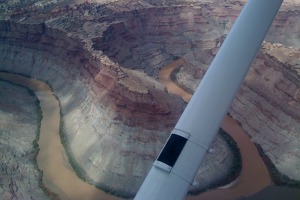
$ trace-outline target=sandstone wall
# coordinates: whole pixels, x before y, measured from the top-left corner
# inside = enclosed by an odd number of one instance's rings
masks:
[[[299,113],[300,105],[300,89],[298,61],[300,53],[299,49],[291,47],[286,47],[281,44],[264,43],[244,81],[230,109],[230,113],[234,118],[240,122],[242,127],[250,135],[253,142],[261,146],[264,151],[279,171],[290,178],[296,180],[300,180],[299,173],[299,151],[300,117]],[[191,59],[199,54],[193,53],[189,53],[184,56],[186,63],[176,76],[178,83],[183,85],[188,88],[195,90],[201,79],[208,67],[205,62],[197,58]],[[200,76],[196,78],[196,73],[190,73],[197,69],[200,70]],[[203,53],[209,57],[214,51]]]
[[[300,117],[299,113],[300,105],[300,87],[299,76],[296,72],[274,58],[260,53],[257,57],[257,59],[247,76],[245,82],[231,108],[231,114],[241,122],[242,126],[249,134],[252,138],[252,141],[260,145],[278,169],[278,170],[292,179],[300,180],[300,172],[299,165],[300,151],[299,147],[300,143],[299,137],[300,131]]]
[[[0,158],[0,193],[1,199],[49,199],[45,193],[40,187],[40,180],[42,173],[37,169],[37,165],[34,161],[38,150],[37,148],[36,141],[38,138],[40,114],[38,102],[33,93],[25,88],[15,85],[9,83],[0,79],[0,149],[1,153]]]
[[[81,172],[91,181],[105,189],[112,189],[127,195],[137,190],[153,161],[157,156],[171,129],[183,108],[183,102],[167,94],[163,89],[151,89],[145,93],[132,92],[123,85],[117,83],[116,66],[108,66],[103,62],[96,66],[86,66],[90,63],[83,64],[87,58],[80,54],[80,49],[73,43],[69,43],[70,38],[61,35],[59,31],[46,30],[42,33],[37,33],[37,38],[32,41],[28,37],[31,33],[32,29],[22,25],[18,27],[14,25],[9,25],[10,29],[4,28],[1,46],[1,70],[22,74],[44,80],[49,83],[60,100],[63,118],[63,136],[69,148],[74,163],[78,164]],[[7,21],[1,25],[7,27]],[[43,26],[37,24],[38,29]],[[60,40],[63,36],[65,40]],[[164,122],[160,122],[163,117]]]
[[[96,1],[72,4],[62,1],[49,3],[33,1],[20,7],[16,4],[12,4],[0,14],[0,64],[0,69],[42,79],[50,84],[60,101],[63,122],[62,136],[71,156],[71,162],[76,164],[78,173],[102,188],[124,195],[132,195],[138,188],[184,108],[184,104],[180,98],[167,93],[157,78],[158,70],[176,58],[183,56],[191,66],[181,70],[181,83],[188,83],[187,88],[196,88],[192,81],[202,77],[207,66],[226,36],[244,1],[227,1],[221,2],[201,1],[115,1],[111,0],[102,4]],[[288,141],[294,139],[290,155],[299,157],[297,148],[292,148],[296,144],[299,131],[297,124],[299,118],[294,109],[298,109],[299,79],[292,70],[282,70],[281,63],[262,53],[256,72],[260,72],[259,76],[253,72],[234,104],[231,114],[240,121],[245,129],[259,144],[266,142],[263,148],[268,148],[272,140],[269,136],[274,130],[281,136],[288,134]],[[210,172],[215,181],[223,177],[230,167],[232,156],[222,140],[218,139],[215,144],[216,154],[211,156],[201,171]],[[278,37],[275,33],[285,28],[291,28],[297,17],[289,12],[283,12],[279,14],[284,18],[284,25],[275,29],[269,37],[270,41]],[[265,120],[258,132],[268,132],[268,136],[261,138],[255,131],[256,123]],[[251,117],[251,123],[244,119],[245,114],[250,109],[256,110],[255,116]],[[276,128],[267,127],[269,117],[274,115]],[[290,44],[297,36],[298,31],[291,31],[291,35],[285,44]],[[266,86],[258,85],[268,74],[276,74],[266,79],[270,80]],[[277,113],[272,115],[265,111],[265,106]],[[292,104],[280,105],[287,97]],[[274,84],[279,96],[273,97]],[[282,166],[283,172],[290,170],[289,166]],[[274,72],[266,66],[275,65]],[[285,147],[282,143],[283,152],[290,152]],[[224,163],[224,168],[219,169],[220,163]],[[297,177],[297,169],[291,177]],[[277,24],[282,24],[280,16]],[[189,76],[189,80],[185,81],[185,76]],[[254,95],[257,101],[251,101]],[[160,8],[161,4],[169,6]],[[286,132],[284,127],[290,127]],[[200,69],[196,67],[200,63]],[[280,120],[284,120],[283,126]]]
[[[190,27],[188,17],[182,14],[188,11],[192,13],[197,11],[189,8],[162,9],[163,13],[160,23],[155,26],[155,19],[150,22],[147,29],[150,36],[154,26],[160,32],[155,32],[144,42],[140,39],[136,40],[138,46],[134,50],[134,60],[126,60],[126,42],[124,49],[116,49],[123,57],[113,56],[111,48],[106,52],[102,49],[97,49],[98,41],[103,39],[91,38],[96,34],[105,36],[112,28],[116,37],[123,34],[121,41],[128,39],[127,30],[131,29],[130,34],[141,38],[143,33],[139,33],[140,18],[150,19],[144,14],[149,12],[153,18],[156,13],[155,9],[138,11],[139,18],[135,18],[135,12],[130,12],[123,14],[116,14],[119,19],[114,19],[114,15],[104,17],[105,23],[99,19],[87,22],[83,19],[77,17],[77,12],[81,12],[82,6],[51,11],[55,19],[40,12],[37,19],[25,12],[13,16],[14,20],[4,20],[0,21],[1,33],[0,58],[1,70],[22,74],[44,80],[50,84],[55,94],[60,100],[63,124],[62,129],[62,139],[68,149],[71,160],[80,176],[102,188],[116,194],[130,196],[136,192],[161,149],[184,107],[183,101],[178,97],[168,94],[155,75],[160,68],[173,59],[173,55],[180,55],[188,51],[191,45],[184,45],[192,41],[193,35],[197,34],[195,30],[191,31],[192,36],[187,32],[182,42],[186,49],[180,51],[177,43],[181,38],[176,35],[175,31],[180,28]],[[208,157],[209,162],[204,166],[198,179],[204,179],[206,172],[210,172],[212,179],[207,183],[193,189],[203,188],[225,177],[231,164],[232,156],[223,140],[217,139],[215,146],[216,154]],[[163,32],[174,32],[168,45],[159,43],[165,39]],[[140,62],[145,64],[140,71],[131,70],[130,64]],[[172,24],[172,14],[180,15],[183,20],[168,27],[167,23]],[[156,51],[157,45],[161,48],[169,48],[166,52]],[[110,40],[109,47],[114,46],[117,40]],[[18,18],[23,15],[28,17],[23,21]],[[105,13],[108,9],[100,9],[101,13]],[[219,169],[220,162],[226,167]],[[207,44],[211,43],[210,39],[206,39]],[[138,23],[134,29],[134,23]],[[106,24],[111,21],[111,25]],[[201,28],[200,24],[197,29]]]

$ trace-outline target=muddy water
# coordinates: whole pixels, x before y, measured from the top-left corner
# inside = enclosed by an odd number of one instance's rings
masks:
[[[39,144],[40,150],[37,158],[38,166],[43,172],[43,182],[45,186],[59,195],[61,199],[82,200],[82,199],[89,200],[99,199],[102,200],[113,200],[122,199],[107,194],[86,183],[79,179],[69,165],[64,149],[60,141],[59,131],[60,119],[60,109],[58,101],[51,91],[50,87],[45,83],[41,81],[24,77],[22,76],[4,73],[0,73],[0,77],[2,78],[29,88],[34,91],[39,100],[43,115],[41,126]],[[250,140],[246,133],[240,128],[235,120],[227,116],[222,124],[222,128],[232,136],[240,148],[243,162],[243,168],[240,177],[232,187],[228,189],[219,189],[201,194],[196,196],[191,196],[187,198],[191,200],[210,199],[208,200],[219,199],[235,199],[241,196],[247,196],[257,192],[272,183],[267,170],[254,145]],[[189,101],[192,96],[184,91],[170,80],[170,74],[174,69],[183,64],[184,60],[180,59],[165,66],[160,72],[160,78],[170,92],[181,96],[185,101]]]
[[[69,165],[64,149],[60,141],[59,131],[60,121],[60,108],[59,103],[55,96],[53,95],[49,86],[45,83],[41,81],[17,75],[4,73],[0,73],[0,77],[11,82],[22,85],[34,91],[40,102],[40,106],[42,111],[42,116],[40,133],[40,137],[38,143],[40,149],[37,158],[38,167],[43,171],[43,184],[52,191],[58,194],[61,199],[82,200],[114,200],[121,199],[105,193],[79,179]]]
[[[226,116],[222,124],[222,128],[236,141],[241,153],[242,161],[242,170],[240,175],[233,185],[228,188],[224,189],[219,189],[208,192],[206,192],[196,196],[191,196],[186,199],[193,200],[201,200],[232,199],[236,199],[243,196],[248,196],[257,192],[261,190],[267,186],[272,184],[270,175],[269,175],[268,171],[255,146],[251,141],[248,135],[244,131],[238,124],[235,120],[228,116]],[[184,64],[184,59],[179,59],[167,65],[161,70],[159,74],[160,78],[167,88],[169,92],[181,96],[187,103],[190,99],[192,94],[189,94],[176,85],[170,78],[170,73],[175,69],[180,66]]]

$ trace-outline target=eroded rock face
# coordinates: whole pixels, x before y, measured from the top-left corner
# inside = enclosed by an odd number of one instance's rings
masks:
[[[1,153],[0,158],[0,195],[2,199],[49,199],[45,193],[40,187],[40,180],[42,173],[37,169],[37,165],[34,163],[35,157],[38,151],[36,141],[38,137],[38,131],[39,127],[38,123],[40,116],[38,101],[32,92],[25,88],[11,84],[1,79],[0,80],[0,92],[1,96],[0,101],[0,149]]]
[[[2,44],[1,48],[2,70],[11,71],[28,75],[44,80],[50,83],[55,93],[60,99],[64,123],[64,137],[72,153],[74,161],[82,168],[82,175],[87,174],[89,180],[106,189],[113,189],[121,192],[117,194],[132,195],[131,190],[137,190],[153,161],[157,156],[169,133],[183,107],[183,102],[167,94],[160,85],[161,90],[153,91],[159,94],[157,98],[150,93],[135,93],[118,84],[112,72],[99,72],[94,79],[86,70],[82,70],[81,66],[51,55],[47,55],[41,50]],[[122,188],[125,184],[128,188],[125,192]],[[160,119],[165,119],[163,124]],[[178,108],[174,112],[172,108]]]
[[[191,66],[182,68],[178,76],[182,76],[179,81],[185,84],[187,88],[195,88],[195,84],[190,82],[202,77],[208,64],[223,41],[234,20],[240,11],[243,1],[214,2],[210,1],[150,1],[95,1],[73,4],[66,1],[31,1],[27,4],[23,2],[10,2],[8,8],[1,12],[0,31],[1,41],[0,50],[0,69],[39,78],[48,82],[59,99],[61,104],[63,125],[62,132],[63,141],[67,147],[77,171],[84,178],[102,188],[123,196],[131,196],[136,192],[161,149],[177,120],[184,108],[184,103],[180,98],[167,93],[157,77],[158,70],[173,60],[183,56]],[[209,181],[195,189],[203,189],[213,182],[218,181],[226,175],[231,164],[232,156],[224,142],[218,138],[215,143],[216,154],[210,155],[200,172],[205,175],[198,174],[198,178]],[[236,105],[237,111],[232,111],[232,115],[237,116],[244,112]],[[197,57],[196,51],[200,54],[202,58]],[[259,111],[263,108],[254,105]],[[220,162],[225,166],[220,169]],[[252,129],[244,128],[250,133]],[[195,67],[200,63],[200,68]],[[188,76],[190,81],[185,81]]]
[[[299,137],[300,131],[300,116],[298,111],[300,108],[300,83],[299,75],[294,68],[284,62],[280,62],[280,58],[275,56],[270,56],[267,49],[263,49],[258,55],[256,60],[252,68],[249,72],[241,89],[231,109],[232,115],[240,121],[243,127],[252,137],[252,141],[260,145],[279,171],[286,175],[291,179],[300,180],[300,173],[299,169],[300,157],[300,151],[299,147],[300,143]]]
[[[216,47],[221,43],[226,32],[221,24],[218,24],[219,19],[206,15],[210,12],[210,8],[201,7],[195,8],[180,6],[182,7],[172,7],[144,9],[136,11],[132,11],[124,14],[117,23],[110,25],[103,33],[101,37],[97,37],[92,40],[94,49],[103,51],[110,59],[124,67],[132,69],[142,70],[150,76],[157,76],[159,69],[165,65],[191,51],[201,51],[204,49],[211,49]]]
[[[261,50],[258,54],[239,92],[230,109],[230,114],[241,123],[242,126],[251,137],[253,142],[261,146],[264,151],[274,164],[279,171],[290,178],[296,180],[300,180],[300,173],[299,169],[300,159],[299,139],[300,129],[300,116],[298,111],[300,108],[300,93],[299,62],[300,52],[296,41],[295,46],[287,46],[293,40],[290,36],[282,43],[276,43],[264,42]],[[208,66],[203,60],[197,58],[198,52],[193,52],[183,55],[186,63],[181,69],[176,77],[179,84],[181,84],[190,89],[195,90],[198,83],[199,83]],[[276,42],[276,31],[288,31],[290,22],[281,24],[277,20],[282,21],[277,17],[276,20],[267,38],[272,38]],[[296,20],[300,20],[298,15],[293,15],[285,10],[279,13],[279,16],[287,15]],[[206,51],[199,55],[204,55],[208,58],[215,54],[215,51]],[[292,29],[291,34],[294,38],[298,33],[294,34]],[[291,13],[299,13],[299,9]],[[196,70],[200,73],[190,73]],[[279,23],[282,27],[277,27]]]
[[[184,107],[183,101],[178,97],[167,94],[164,88],[152,72],[152,77],[146,75],[147,70],[157,70],[164,65],[157,66],[148,64],[141,72],[133,71],[122,63],[117,64],[116,60],[108,58],[99,51],[90,49],[89,37],[85,38],[86,34],[94,34],[94,29],[88,29],[84,24],[85,19],[77,18],[75,14],[89,4],[85,4],[80,7],[66,8],[66,10],[71,10],[75,16],[70,18],[63,12],[50,10],[59,16],[54,19],[48,19],[45,15],[38,19],[28,16],[27,20],[21,22],[17,20],[1,20],[1,35],[2,39],[1,50],[1,69],[12,72],[20,73],[44,80],[49,83],[60,100],[63,118],[63,138],[79,173],[91,182],[102,188],[123,196],[131,196],[137,191],[153,162],[157,156]],[[219,141],[216,150],[218,156],[228,156],[228,168],[230,165],[230,154],[226,148],[224,142]],[[127,16],[135,16],[130,12],[118,17],[124,21],[134,19]],[[166,54],[158,59],[171,61],[171,56]],[[140,46],[145,55],[152,52],[146,47]],[[111,26],[106,26],[99,23],[104,32],[114,25],[115,21]],[[223,173],[213,181],[219,180],[227,171],[225,167]],[[82,27],[90,32],[81,29],[77,30],[75,26]],[[209,164],[209,166],[217,166],[217,162]],[[23,15],[15,14],[14,19]],[[146,16],[147,10],[140,13]],[[169,9],[167,15],[173,14]],[[28,24],[31,19],[34,23]],[[171,30],[176,30],[177,25]],[[139,30],[134,30],[134,35]],[[77,22],[70,26],[71,22]],[[101,35],[101,31],[96,34]]]
[[[230,110],[230,114],[241,123],[242,126],[251,137],[253,142],[261,146],[264,151],[280,172],[295,180],[300,180],[299,173],[299,150],[300,118],[298,110],[300,109],[300,96],[299,67],[298,65],[300,53],[299,49],[281,44],[264,42],[261,50],[258,54],[255,61],[237,95]],[[190,89],[195,90],[208,66],[201,60],[197,60],[196,53],[190,53],[185,55],[186,65],[182,67],[176,77],[179,84],[181,84]],[[208,58],[215,52],[201,53]],[[200,71],[200,76],[198,77],[191,72],[196,70]],[[194,66],[202,66],[197,68]]]
[[[195,13],[199,11],[189,8],[159,9],[161,20],[157,26],[158,32],[143,42],[141,38],[136,40],[139,46],[134,49],[134,60],[127,59],[126,46],[120,45],[123,49],[117,49],[124,57],[116,57],[111,55],[112,49],[102,49],[103,39],[99,39],[99,34],[106,38],[109,31],[113,29],[116,41],[111,38],[106,45],[113,46],[119,39],[123,40],[122,34],[127,32],[125,25],[132,30],[131,34],[137,38],[146,33],[139,32],[141,27],[140,18],[148,20],[155,16],[155,9],[143,10],[136,12],[131,11],[122,13],[116,11],[108,15],[107,12],[116,9],[119,5],[108,8],[108,6],[98,6],[92,15],[91,4],[84,4],[57,8],[47,7],[50,15],[38,12],[36,6],[28,7],[29,11],[37,12],[36,18],[25,11],[15,12],[11,16],[11,20],[1,20],[1,70],[24,74],[44,80],[50,84],[61,103],[63,124],[62,132],[63,141],[68,148],[71,155],[71,161],[80,175],[97,186],[123,196],[131,196],[137,191],[184,108],[184,102],[179,98],[166,92],[163,85],[157,80],[157,71],[166,64],[174,59],[174,55],[183,55],[192,45],[186,45],[186,50],[180,50],[176,42],[180,42],[180,37],[176,35],[176,30],[181,30],[180,34],[187,34],[183,39],[182,43],[191,43],[196,30],[192,30],[192,37],[181,29],[189,26],[194,14],[185,16],[185,12]],[[226,176],[232,157],[226,145],[222,140],[218,139],[216,143],[216,154],[207,159],[215,160],[204,167],[202,171],[216,171],[221,172],[211,180],[214,182]],[[169,50],[165,53],[154,50],[168,45],[158,43],[169,36],[168,32],[174,32],[169,45]],[[183,20],[168,27],[167,23],[173,24],[172,18],[174,14]],[[129,66],[141,61],[143,65],[138,71]],[[218,162],[223,162],[225,167],[221,171],[218,167]],[[152,20],[148,27],[149,32],[156,23]],[[161,38],[155,45],[155,38],[159,39],[161,33]],[[81,18],[80,13],[88,13]],[[214,158],[226,158],[225,162],[221,159]],[[207,183],[200,187],[205,188]],[[204,42],[211,43],[209,39]],[[124,62],[118,61],[124,58]],[[202,27],[198,26],[197,31]]]

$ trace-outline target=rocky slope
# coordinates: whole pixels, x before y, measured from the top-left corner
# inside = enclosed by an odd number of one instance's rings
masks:
[[[300,170],[299,166],[300,160],[300,151],[299,147],[300,143],[299,137],[300,131],[300,116],[298,111],[300,108],[300,95],[299,91],[300,86],[299,75],[294,67],[284,62],[280,62],[280,56],[269,55],[268,48],[261,51],[267,54],[259,53],[253,67],[246,78],[245,82],[232,106],[231,111],[232,115],[238,119],[242,124],[243,128],[251,135],[252,141],[260,145],[279,171],[286,175],[291,179],[300,180]],[[298,49],[298,53],[293,56],[288,56],[293,60],[298,59],[300,51]]]
[[[300,97],[299,89],[300,85],[299,70],[300,53],[299,46],[299,28],[296,22],[300,20],[299,15],[299,3],[294,8],[284,4],[283,8],[274,22],[266,39],[272,42],[264,42],[261,50],[258,54],[230,110],[230,114],[241,123],[242,127],[248,132],[254,142],[260,146],[271,160],[279,171],[290,178],[299,181],[300,177],[299,165],[300,161],[299,137],[300,131],[300,117],[299,113],[300,105],[299,101]],[[195,51],[184,55],[186,63],[180,70],[176,77],[178,83],[191,90],[195,90],[206,70],[216,50],[208,50],[201,53]],[[200,59],[199,56],[208,58],[208,61]],[[289,34],[282,34],[285,30]]]
[[[47,196],[40,187],[40,179],[42,175],[34,161],[38,150],[36,144],[36,140],[38,137],[38,122],[41,116],[39,111],[38,102],[34,95],[25,88],[10,84],[7,82],[0,79],[0,92],[1,96],[0,101],[0,149],[1,153],[0,158],[0,193],[1,199],[48,199]]]
[[[27,2],[21,1],[1,1],[0,6],[0,70],[24,74],[44,80],[50,84],[61,103],[63,125],[62,130],[62,138],[68,150],[73,163],[80,176],[102,188],[121,195],[130,196],[136,192],[181,113],[184,108],[184,103],[180,98],[167,93],[157,77],[158,70],[171,61],[183,56],[190,67],[183,67],[179,74],[181,82],[188,88],[194,88],[195,84],[191,82],[202,77],[208,64],[219,47],[242,7],[244,1],[156,1],[152,0],[144,1],[75,1],[44,1],[32,0]],[[214,180],[210,180],[204,187],[224,177],[230,168],[232,156],[224,142],[218,138],[215,144],[216,154],[210,156],[201,171],[206,171],[201,179],[208,179],[211,175]],[[299,4],[294,5],[292,13],[290,4],[285,4],[276,22],[278,24],[268,39],[273,44],[277,37],[275,33],[284,28],[291,29],[298,19]],[[281,71],[285,65],[272,58],[272,50],[267,53],[262,52],[260,61],[275,63],[277,72],[291,79],[292,87],[287,95],[295,99],[294,108],[298,108],[297,84],[299,79],[292,70]],[[235,102],[231,114],[239,120],[250,135],[257,122],[253,120],[244,124],[244,107]],[[290,106],[288,112],[280,111],[278,104],[270,108],[286,113],[281,118],[289,118],[292,112],[297,118],[287,122],[290,132],[296,134],[291,138],[296,138],[299,133],[299,127],[293,125],[300,119]],[[249,102],[248,98],[251,91],[261,89],[256,84],[253,90],[245,84],[239,97]],[[296,30],[292,31],[284,45],[294,42],[300,32]],[[256,103],[250,109],[264,110],[260,103]],[[267,99],[275,99],[270,91]],[[258,143],[267,140],[257,137]],[[293,173],[298,173],[291,164]],[[220,162],[224,166],[220,170]],[[298,62],[293,60],[296,67]],[[268,88],[272,88],[271,81]],[[263,120],[270,121],[269,117]],[[291,169],[286,165],[286,170]]]
[[[10,4],[1,15],[1,41],[0,50],[1,70],[22,74],[41,79],[49,83],[60,101],[62,111],[62,139],[69,152],[72,164],[80,176],[101,188],[122,196],[131,196],[136,192],[162,147],[171,130],[184,108],[184,102],[179,98],[166,92],[163,85],[157,80],[157,71],[167,63],[190,50],[192,43],[197,50],[203,45],[209,46],[214,45],[214,38],[219,38],[218,33],[211,36],[198,34],[196,30],[201,30],[201,25],[207,23],[207,19],[202,19],[201,14],[197,14],[200,8],[183,7],[165,8],[154,8],[151,4],[144,2],[140,6],[138,11],[132,11],[136,4],[125,5],[120,2],[105,4],[97,3],[65,4],[65,2],[39,4],[37,0],[27,4],[22,3]],[[201,169],[202,174],[197,177],[208,181],[194,189],[202,189],[226,176],[231,166],[232,155],[224,141],[218,138],[215,144],[216,153],[208,157],[209,162]],[[192,19],[196,15],[199,26],[191,31]],[[172,36],[170,42],[159,44],[169,36]],[[186,48],[181,51],[177,42],[181,42]],[[127,51],[128,49],[134,52],[132,59]],[[142,31],[143,25],[147,25],[146,32]],[[174,15],[182,20],[174,21]],[[142,39],[145,33],[150,37]],[[118,47],[119,41],[121,49],[113,49]],[[154,27],[159,32],[152,32]],[[225,166],[220,168],[220,162]],[[197,36],[198,40],[192,41]],[[158,17],[155,13],[161,13]],[[210,31],[214,29],[209,26]],[[156,24],[157,19],[161,20]]]
[[[253,64],[230,109],[230,114],[239,121],[244,129],[250,135],[253,142],[261,146],[264,151],[274,164],[279,171],[294,180],[300,180],[299,167],[300,160],[299,150],[300,118],[298,110],[300,109],[300,101],[299,89],[300,85],[299,78],[299,70],[297,62],[300,56],[298,48],[286,47],[281,44],[264,43]],[[186,65],[184,65],[176,76],[178,83],[189,89],[194,90],[201,79],[207,68],[206,63],[202,61],[194,62],[198,59],[191,59],[195,61],[191,63],[188,61],[195,56],[195,53],[185,54]],[[213,52],[201,53],[208,58]],[[192,74],[196,69],[197,73]],[[203,66],[201,68],[194,66]]]

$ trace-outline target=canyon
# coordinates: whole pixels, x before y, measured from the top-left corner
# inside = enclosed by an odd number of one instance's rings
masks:
[[[178,84],[190,92],[194,91],[226,36],[245,1],[159,1],[152,0],[100,1],[45,1],[31,0],[26,2],[16,1],[0,1],[0,70],[20,74],[42,80],[49,84],[55,96],[59,99],[62,119],[60,130],[61,140],[66,149],[69,161],[79,177],[105,191],[123,197],[133,197],[160,151],[185,106],[184,101],[179,97],[168,93],[158,76],[159,70],[172,61],[183,58],[185,62],[174,75],[174,79]],[[274,175],[280,184],[289,184],[293,180],[300,181],[300,140],[299,105],[300,95],[300,40],[299,22],[300,2],[296,1],[285,1],[270,31],[229,112],[232,117],[238,121],[254,142],[260,148],[263,155],[272,165],[271,171],[278,170]],[[208,155],[195,180],[198,184],[190,191],[202,191],[215,185],[226,178],[232,166],[233,155],[225,141],[219,135],[212,146],[216,152]],[[35,138],[37,126],[31,121],[31,137]],[[2,192],[8,195],[14,191],[0,185]],[[35,108],[21,103],[25,108]],[[15,146],[11,146],[7,152],[11,152]],[[43,190],[36,190],[39,196]],[[21,115],[28,118],[28,113]]]
[[[0,79],[0,89],[1,93],[0,104],[0,110],[1,114],[0,123],[0,147],[1,151],[0,168],[0,173],[1,177],[0,182],[0,193],[1,199],[12,199],[16,197],[23,198],[48,199],[44,191],[40,189],[40,179],[42,175],[38,169],[35,160],[38,149],[32,147],[36,145],[37,136],[36,134],[39,130],[40,111],[38,106],[38,102],[33,93],[26,88],[11,84]]]

